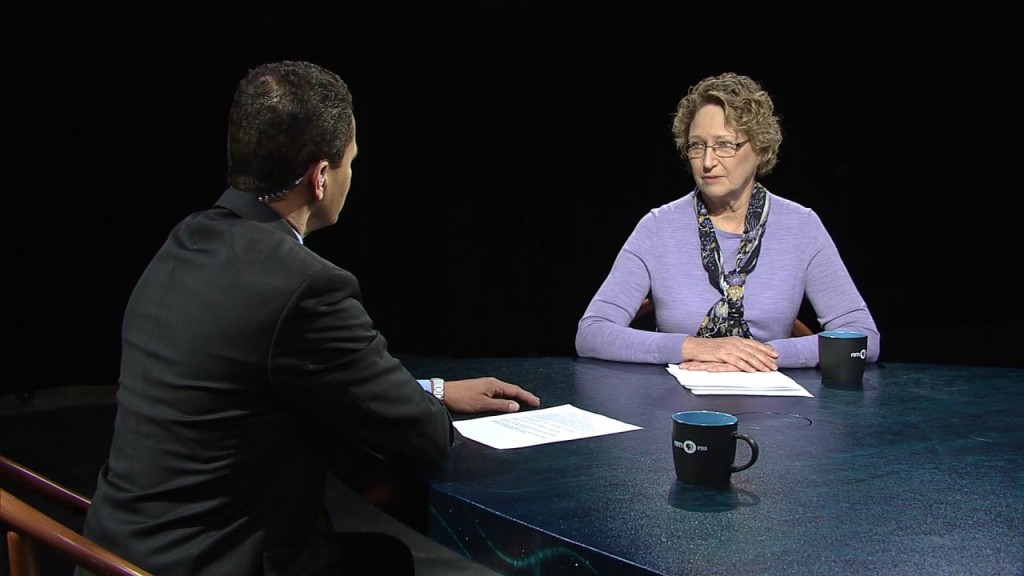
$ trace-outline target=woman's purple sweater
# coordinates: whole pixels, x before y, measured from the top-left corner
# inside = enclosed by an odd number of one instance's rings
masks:
[[[579,321],[575,343],[578,356],[637,363],[681,363],[684,337],[695,334],[712,304],[721,297],[702,267],[693,192],[651,211],[642,218],[618,254],[609,273]],[[790,337],[792,328],[806,294],[823,329],[859,331],[868,334],[867,360],[874,363],[879,357],[880,339],[876,324],[821,220],[811,209],[771,193],[770,208],[756,269],[748,276],[744,289],[744,315],[754,339],[771,345],[777,352],[779,368],[812,367],[818,365],[817,336]],[[651,293],[657,320],[657,331],[633,329],[629,327],[641,303]],[[716,231],[726,272],[733,269],[742,234]]]

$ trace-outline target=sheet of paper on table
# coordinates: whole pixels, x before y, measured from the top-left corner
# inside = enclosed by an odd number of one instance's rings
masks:
[[[793,396],[814,397],[808,391],[790,377],[778,371],[764,372],[714,372],[683,370],[676,364],[669,364],[666,369],[686,388],[696,395],[752,395],[775,396]]]
[[[498,449],[516,448],[586,438],[640,429],[639,427],[598,414],[580,409],[569,404],[554,407],[457,421],[453,424],[463,436]]]

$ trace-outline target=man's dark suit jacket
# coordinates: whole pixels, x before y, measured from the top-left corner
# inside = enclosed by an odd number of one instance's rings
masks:
[[[356,277],[304,248],[295,231],[272,210],[244,191],[228,189],[212,209],[192,215],[176,226],[137,283],[126,308],[115,431],[109,457],[101,472],[83,532],[90,538],[160,576],[315,574],[337,561],[336,539],[322,502],[328,464],[327,450],[339,443],[355,442],[386,458],[415,468],[435,465],[444,459],[452,444],[454,432],[448,412],[391,354],[363,307]]]

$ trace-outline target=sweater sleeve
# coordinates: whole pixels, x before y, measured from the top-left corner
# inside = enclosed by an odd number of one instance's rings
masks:
[[[686,334],[655,332],[631,328],[630,324],[651,287],[651,275],[648,267],[652,252],[656,247],[656,219],[654,213],[648,213],[638,224],[617,255],[609,273],[589,304],[578,324],[575,343],[578,356],[608,360],[639,363],[679,363],[682,359],[682,344]]]
[[[817,214],[811,210],[805,232],[805,245],[810,246],[806,268],[805,294],[815,311],[819,322],[824,330],[842,330],[862,332],[868,335],[867,362],[877,362],[880,352],[880,335],[875,322],[841,257],[835,244]],[[790,338],[767,342],[779,353],[778,363],[780,367],[813,367],[818,365],[818,335]]]

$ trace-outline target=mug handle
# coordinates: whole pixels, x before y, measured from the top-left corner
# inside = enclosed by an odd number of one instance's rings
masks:
[[[733,465],[731,469],[732,472],[737,472],[745,470],[753,465],[758,460],[759,450],[757,443],[750,437],[744,434],[737,432],[733,433],[734,438],[745,441],[750,446],[751,452],[750,460],[741,466]]]

